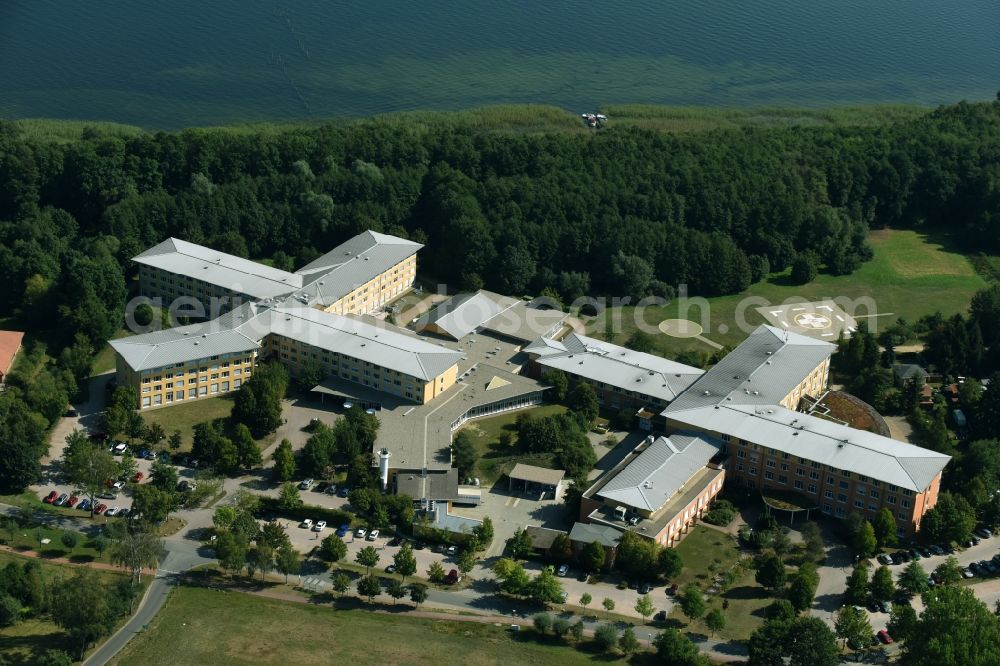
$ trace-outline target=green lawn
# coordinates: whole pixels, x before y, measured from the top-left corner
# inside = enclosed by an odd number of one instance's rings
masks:
[[[762,305],[782,303],[788,299],[812,301],[828,298],[873,299],[879,313],[886,313],[878,321],[891,322],[901,316],[912,322],[922,315],[940,311],[946,316],[967,310],[973,294],[988,284],[975,270],[967,257],[954,250],[946,239],[931,238],[913,231],[884,230],[871,233],[870,240],[875,256],[851,275],[843,276],[819,275],[814,281],[804,285],[789,285],[786,273],[772,275],[766,280],[753,285],[745,293],[708,299],[692,299],[686,312],[680,312],[681,303],[676,300],[665,307],[649,307],[640,315],[631,306],[620,310],[621,324],[614,338],[615,343],[623,344],[638,327],[637,319],[654,327],[664,319],[681,317],[701,323],[707,320],[704,336],[720,344],[735,346],[747,335],[740,328],[741,317],[750,328],[765,322],[755,308]],[[710,353],[714,350],[696,339],[677,339],[658,333],[654,336],[660,352],[669,356],[688,350]],[[596,334],[603,336],[604,324],[596,326]],[[708,305],[707,319],[698,303]],[[857,314],[867,314],[866,309],[859,308]]]
[[[294,664],[298,665],[356,663],[375,664],[442,664],[458,658],[463,664],[575,664],[593,661],[590,655],[565,646],[532,641],[530,630],[514,637],[504,625],[408,618],[400,614],[377,614],[362,610],[333,610],[328,607],[273,600],[236,592],[222,592],[198,588],[178,587],[145,633],[136,636],[111,664]],[[600,662],[611,661],[598,656]]]
[[[108,561],[107,551],[103,554],[96,549],[94,541],[84,534],[74,531],[77,537],[77,544],[72,548],[68,548],[61,540],[63,535],[67,530],[43,526],[33,527],[18,527],[12,531],[8,529],[5,518],[0,534],[0,541],[17,550],[30,550],[38,552],[45,557],[53,558],[66,557],[77,563],[83,563],[103,560]],[[112,520],[99,516],[95,516],[95,521],[102,523]],[[68,509],[84,518],[88,513]],[[48,543],[41,542],[48,538]]]
[[[478,475],[484,485],[492,484],[505,473],[518,461],[544,467],[553,467],[553,456],[549,454],[527,455],[508,450],[501,450],[498,443],[501,432],[507,431],[511,433],[516,444],[515,422],[520,414],[527,412],[537,418],[563,413],[568,409],[561,405],[543,405],[532,409],[509,412],[469,422],[461,429],[472,434],[480,460],[477,465]]]
[[[0,664],[23,665],[37,664],[47,650],[58,649],[73,653],[76,647],[64,632],[45,617],[27,619],[14,626],[0,630]],[[43,580],[47,582],[72,574],[74,569],[68,566],[49,563],[39,559]],[[11,562],[22,564],[27,558],[0,552],[0,569]],[[109,585],[120,578],[121,574],[108,571],[98,571],[98,576]],[[110,633],[116,630],[118,626],[111,628]],[[121,624],[126,620],[122,617]]]
[[[146,424],[159,423],[163,428],[169,437],[175,430],[180,430],[182,437],[182,443],[181,452],[186,452],[190,450],[193,439],[193,428],[195,424],[220,418],[228,418],[232,411],[234,401],[231,395],[204,399],[172,405],[168,407],[142,412],[142,416]]]
[[[735,565],[739,558],[739,549],[734,537],[703,525],[695,525],[676,548],[684,566],[681,574],[672,581],[682,587],[690,583],[696,583],[703,589],[709,585],[715,572],[726,572]]]

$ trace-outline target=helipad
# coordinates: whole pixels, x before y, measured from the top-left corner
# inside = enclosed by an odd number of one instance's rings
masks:
[[[759,307],[757,311],[773,326],[826,341],[835,342],[843,331],[846,338],[857,329],[857,321],[831,300],[826,301],[788,304]]]

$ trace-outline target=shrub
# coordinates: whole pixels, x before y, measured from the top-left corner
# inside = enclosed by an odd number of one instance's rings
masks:
[[[535,630],[542,634],[546,633],[552,625],[552,617],[547,613],[538,613],[533,618],[533,623]]]
[[[723,526],[729,525],[736,516],[737,512],[736,507],[729,501],[722,499],[713,503],[712,508],[705,514],[704,521],[714,525]]]

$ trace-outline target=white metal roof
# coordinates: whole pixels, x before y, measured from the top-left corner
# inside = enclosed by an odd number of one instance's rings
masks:
[[[417,330],[421,331],[432,325],[456,340],[460,340],[477,329],[489,320],[518,303],[518,299],[504,296],[484,290],[480,290],[474,293],[456,295],[441,303],[421,318],[417,325]]]
[[[425,380],[433,379],[462,359],[462,353],[395,330],[393,326],[386,324],[378,326],[353,318],[306,307],[279,307],[270,312],[269,332],[338,353]]]
[[[629,391],[635,391],[668,402],[674,399],[704,374],[703,370],[650,354],[639,352],[575,333],[571,333],[560,341],[543,338],[532,343],[524,349],[527,353],[537,356],[536,360],[541,366],[557,369]]]
[[[352,238],[295,272],[304,287],[295,294],[304,296],[309,304],[330,305],[360,286],[366,283],[417,252],[423,246],[418,243],[397,237],[370,231],[366,231]]]
[[[639,455],[598,491],[597,495],[624,505],[653,512],[664,506],[700,470],[721,450],[722,443],[702,436],[681,433],[655,439]]]
[[[951,458],[947,455],[775,405],[744,405],[723,403],[719,405],[701,407],[668,413],[668,418],[690,426],[726,434],[825,465],[863,475],[917,492],[923,492],[938,473],[942,471]]]
[[[164,270],[173,273],[192,277],[213,285],[260,299],[272,298],[288,294],[302,286],[303,280],[301,276],[199,245],[174,238],[170,238],[132,258],[135,262]]]

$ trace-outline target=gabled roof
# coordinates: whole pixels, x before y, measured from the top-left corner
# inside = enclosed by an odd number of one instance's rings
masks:
[[[267,310],[253,304],[246,304],[213,321],[148,333],[109,341],[110,345],[134,371],[140,371],[169,366],[218,355],[256,350],[261,347],[260,342],[267,332],[261,325],[259,318]]]
[[[665,414],[702,406],[729,403],[770,405],[777,404],[808,376],[811,371],[832,354],[836,345],[762,324],[738,346],[692,384],[688,390],[668,407]]]
[[[630,463],[600,489],[596,494],[602,497],[630,507],[653,512],[664,506],[690,480],[692,476],[707,465],[709,461],[721,451],[722,443],[703,436],[681,433],[655,439]]]
[[[170,238],[134,257],[132,261],[174,273],[192,277],[219,287],[260,299],[272,298],[288,294],[304,284],[301,276],[199,245],[178,239]]]
[[[557,369],[629,391],[636,391],[668,402],[674,399],[705,373],[702,370],[657,356],[632,350],[575,333],[571,333],[559,341],[542,338],[525,347],[526,352],[537,357],[536,362],[545,367]]]
[[[476,330],[486,322],[517,303],[518,299],[499,295],[485,290],[480,290],[470,294],[460,294],[449,298],[421,317],[417,325],[417,330],[422,331],[431,326],[458,341]]]
[[[305,307],[276,307],[270,314],[269,330],[273,333],[403,373],[426,381],[436,377],[457,363],[462,357],[462,353],[402,332],[390,325],[377,326],[357,319]]]
[[[929,373],[919,365],[915,364],[896,363],[891,366],[895,376],[901,380],[918,379],[925,380],[929,377]]]
[[[570,532],[569,537],[571,541],[589,544],[595,541],[606,547],[612,548],[617,546],[622,534],[621,532],[613,527],[594,524],[575,522]]]
[[[762,444],[778,451],[872,478],[917,492],[924,491],[949,462],[950,456],[810,415],[790,410],[778,405],[753,405],[724,403],[719,405],[701,406],[683,410],[669,410],[667,417],[683,424]]]
[[[327,306],[414,254],[424,246],[412,241],[371,231],[366,231],[352,238],[296,271],[303,288],[294,295],[302,302]]]

